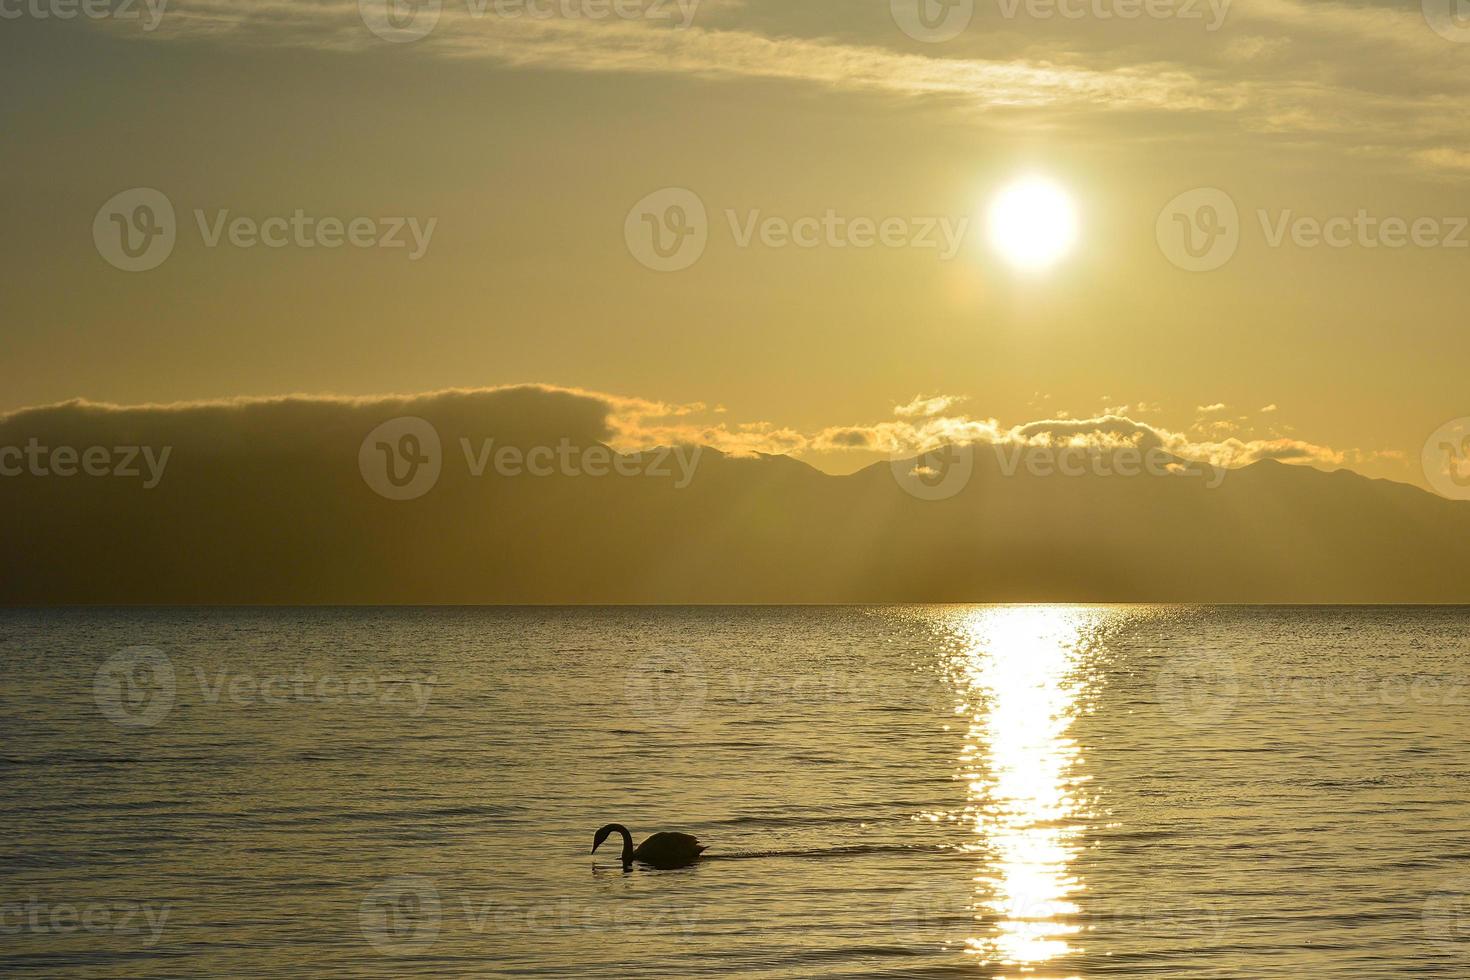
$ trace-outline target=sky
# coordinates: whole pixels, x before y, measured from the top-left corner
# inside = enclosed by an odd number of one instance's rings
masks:
[[[732,451],[790,452],[830,472],[850,472],[890,452],[941,439],[1015,432],[1040,421],[1102,420],[1093,429],[1144,427],[1190,455],[1239,461],[1274,457],[1427,485],[1419,456],[1430,434],[1467,413],[1470,118],[1463,105],[1470,27],[1447,3],[1157,0],[902,0],[613,2],[458,0],[388,12],[378,0],[171,0],[88,18],[62,0],[0,0],[0,153],[4,322],[0,412],[77,398],[127,405],[302,394],[355,396],[534,383],[599,393],[625,406],[624,445],[691,439]],[[1045,268],[1022,268],[986,225],[996,196],[1034,178],[1066,201],[1076,240]],[[651,244],[655,231],[696,250],[662,256]],[[148,246],[141,259],[118,250],[123,230]]]

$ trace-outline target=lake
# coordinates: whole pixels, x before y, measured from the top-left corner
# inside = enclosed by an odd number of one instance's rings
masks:
[[[1470,977],[1470,609],[1441,607],[916,606],[791,608],[89,609],[0,611],[0,649],[10,670],[0,695],[4,860],[0,862],[0,973],[41,976],[321,976],[1263,978]],[[591,856],[593,831],[617,820],[638,839],[663,829],[694,833],[711,848],[701,864],[675,871],[621,870],[615,839]]]

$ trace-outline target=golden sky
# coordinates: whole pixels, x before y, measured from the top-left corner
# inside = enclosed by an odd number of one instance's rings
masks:
[[[1294,458],[1424,485],[1419,452],[1430,433],[1467,412],[1470,286],[1470,116],[1463,107],[1470,25],[1441,17],[1438,2],[1214,1],[1114,0],[932,2],[848,0],[639,0],[541,3],[447,0],[387,20],[371,0],[173,0],[134,19],[19,15],[0,32],[6,339],[0,365],[0,411],[76,398],[130,404],[300,393],[367,394],[535,382],[584,389],[658,407],[637,424],[639,438],[695,438],[721,448],[794,452],[830,472],[848,472],[891,450],[949,434],[1005,433],[1038,420],[1125,417],[1202,456]],[[1062,191],[1077,223],[1073,246],[1044,269],[1018,269],[987,236],[987,209],[1000,191],[1034,175]],[[128,219],[137,187],[159,192],[175,213],[173,248],[156,268],[126,272],[102,254],[93,224]],[[1188,194],[1191,221],[1220,194],[1237,211],[1229,260],[1200,272],[1168,242],[1171,203]],[[227,229],[237,217],[280,231],[297,211],[310,221],[370,219],[374,242],[392,230],[404,247],[238,244]],[[636,237],[641,201],[662,221],[672,199],[701,206],[703,250],[687,268],[657,272]],[[773,228],[820,230],[809,248],[757,229]],[[1332,242],[1313,239],[1310,221],[1336,226]],[[859,243],[888,222],[889,241]]]

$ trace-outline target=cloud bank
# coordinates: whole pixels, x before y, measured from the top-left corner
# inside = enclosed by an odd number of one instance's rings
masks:
[[[246,446],[293,454],[354,443],[373,426],[400,416],[423,416],[452,432],[476,432],[490,415],[502,440],[522,444],[601,443],[627,454],[662,446],[705,446],[733,456],[863,453],[896,458],[925,453],[945,445],[1162,450],[1186,460],[1232,469],[1266,459],[1336,468],[1375,456],[1358,449],[1339,449],[1289,437],[1241,438],[1230,421],[1195,427],[1193,436],[1115,413],[1089,418],[1050,417],[1008,425],[953,410],[966,399],[952,395],[919,396],[892,408],[893,418],[872,423],[836,424],[806,432],[766,420],[727,421],[703,402],[679,403],[545,384],[528,384],[381,396],[304,395],[126,406],[80,400],[19,410],[0,417],[0,441],[34,437],[57,444],[75,444],[81,436],[117,441],[143,441],[206,453],[227,453]]]

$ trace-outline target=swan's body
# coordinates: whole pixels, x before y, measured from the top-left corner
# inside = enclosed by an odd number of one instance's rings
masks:
[[[635,848],[632,842],[632,835],[622,824],[609,824],[598,830],[594,838],[593,853],[613,833],[619,833],[623,839],[621,859],[626,870],[636,861],[660,869],[680,868],[695,863],[707,846],[702,844],[692,835],[673,832],[659,832],[647,838]]]

